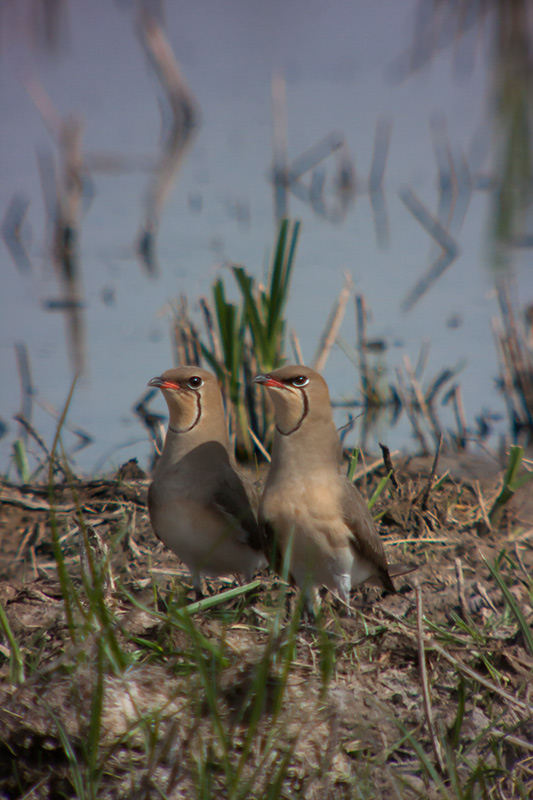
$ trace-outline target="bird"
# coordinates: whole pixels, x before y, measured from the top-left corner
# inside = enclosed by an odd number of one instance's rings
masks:
[[[202,596],[201,585],[202,576],[242,575],[248,580],[267,563],[261,545],[261,536],[246,486],[236,470],[230,447],[221,391],[217,380],[213,374],[196,366],[184,366],[168,370],[148,381],[148,386],[160,388],[168,406],[169,422],[163,450],[154,470],[148,492],[148,506],[151,525],[157,537],[184,562],[190,572],[197,599]]]
[[[328,387],[322,376],[312,369],[301,365],[287,365],[268,373],[257,375],[253,380],[266,389],[274,407],[275,429],[270,467],[259,508],[259,518],[264,548],[274,569],[279,570],[286,559],[290,579],[304,591],[304,607],[309,617],[314,618],[314,603],[317,587],[325,585],[345,603],[349,605],[351,588],[366,581],[375,582],[391,593],[396,591],[391,577],[412,571],[414,567],[406,565],[389,565],[380,536],[366,503],[354,485],[341,470],[342,449],[333,418]]]

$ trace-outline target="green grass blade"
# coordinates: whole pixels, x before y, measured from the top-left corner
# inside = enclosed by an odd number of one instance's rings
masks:
[[[510,449],[508,464],[505,476],[504,477],[504,486],[509,486],[513,484],[523,459],[523,449],[521,446],[513,445]]]
[[[271,268],[267,324],[267,329],[270,339],[279,330],[284,308],[287,301],[294,259],[299,236],[300,221],[282,220],[279,231],[274,260]]]
[[[518,489],[525,485],[533,479],[533,472],[527,472],[523,475],[518,477],[519,470],[522,463],[524,451],[522,447],[513,445],[510,450],[507,469],[504,477],[502,489],[496,498],[489,512],[489,519],[492,525],[497,525],[502,515],[504,508]]]
[[[462,675],[458,672],[457,697],[457,709],[454,722],[451,728],[451,744],[454,751],[459,747],[460,741],[460,737],[466,706],[466,687],[464,679]]]
[[[51,708],[49,712],[55,723],[60,741],[67,759],[70,769],[70,775],[75,793],[76,800],[85,800],[87,797],[83,776],[76,752],[75,752],[64,725]]]
[[[13,445],[13,455],[16,469],[22,484],[28,484],[30,481],[30,473],[27,456],[25,445],[23,439],[16,439]]]
[[[348,479],[351,483],[353,481],[359,458],[360,452],[359,448],[355,447],[354,448],[350,457],[347,474]]]
[[[433,764],[416,736],[411,733],[399,719],[393,718],[395,724],[403,735],[402,741],[408,741],[413,749],[419,761],[421,766],[427,774],[434,782],[441,792],[442,796],[446,800],[451,800],[451,797],[441,776]]]
[[[0,626],[4,633],[8,642],[11,654],[10,661],[9,676],[11,683],[18,684],[23,683],[25,678],[24,661],[20,648],[11,628],[5,611],[0,601]]]
[[[192,615],[203,612],[213,608],[222,603],[227,602],[250,592],[262,585],[261,580],[257,579],[251,582],[203,599],[199,601],[190,604],[185,607],[188,615]]]
[[[265,357],[267,350],[267,345],[265,325],[257,303],[254,297],[254,282],[252,277],[248,275],[242,267],[233,267],[233,273],[241,291],[243,297],[245,318],[249,328],[261,369],[267,370],[273,368],[265,362]]]
[[[52,538],[52,544],[63,601],[67,623],[72,642],[76,644],[77,638],[76,627],[74,619],[74,607],[77,606],[79,611],[83,614],[83,608],[78,599],[67,570],[60,542],[55,511],[54,480],[54,466],[56,458],[56,453],[60,438],[61,431],[64,424],[73,395],[78,376],[76,375],[73,380],[70,390],[58,423],[50,453],[50,458],[48,476],[48,496],[50,508],[50,523]]]
[[[511,611],[517,622],[523,636],[526,648],[533,657],[533,634],[530,627],[521,610],[514,596],[508,587],[499,569],[496,565],[492,566],[482,554],[481,557],[486,565],[501,591]]]
[[[372,496],[368,502],[368,508],[371,509],[385,488],[392,474],[392,469],[388,474],[382,477],[377,486]]]
[[[98,765],[99,746],[102,732],[101,728],[103,704],[104,700],[104,667],[103,648],[102,641],[99,641],[96,669],[96,684],[93,689],[90,720],[87,743],[87,759],[89,771],[89,778],[93,787],[98,784],[99,775],[100,771]]]

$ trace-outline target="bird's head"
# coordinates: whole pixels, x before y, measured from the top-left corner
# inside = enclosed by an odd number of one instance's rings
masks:
[[[169,429],[175,433],[184,434],[195,430],[221,427],[221,433],[226,430],[222,398],[218,382],[213,374],[196,366],[186,366],[167,370],[159,376],[152,378],[147,385],[161,389],[169,410]]]
[[[329,391],[326,383],[320,374],[308,367],[300,365],[287,365],[271,372],[256,376],[254,382],[263,385],[267,390],[273,402],[277,429],[281,435],[288,436],[300,430],[305,424],[306,428],[310,421],[331,423],[332,418]]]

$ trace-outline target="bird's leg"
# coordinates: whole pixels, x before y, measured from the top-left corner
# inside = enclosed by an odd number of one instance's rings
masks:
[[[338,576],[337,587],[336,592],[334,592],[334,597],[337,605],[344,609],[348,617],[352,617],[352,611],[350,603],[351,577],[349,573],[345,573]]]
[[[202,586],[200,574],[195,572],[191,573],[193,586],[195,593],[195,599],[197,602],[203,599],[204,596],[202,590]]]
[[[302,621],[313,626],[316,624],[316,616],[315,605],[320,606],[320,599],[316,588],[312,587],[304,590],[304,600],[302,617]]]

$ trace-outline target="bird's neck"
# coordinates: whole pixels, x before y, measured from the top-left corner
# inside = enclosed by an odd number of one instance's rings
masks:
[[[162,466],[169,467],[178,462],[189,453],[195,450],[199,447],[209,442],[215,442],[221,445],[229,452],[229,442],[227,434],[224,427],[223,432],[211,432],[200,430],[195,430],[184,433],[175,431],[171,424],[167,430],[165,442],[162,454],[159,462]]]
[[[322,425],[316,430],[312,428],[303,428],[287,436],[282,434],[277,430],[274,438],[272,458],[272,464],[276,465],[278,474],[294,474],[294,470],[303,471],[307,474],[339,469],[341,446],[333,421],[330,425]]]

